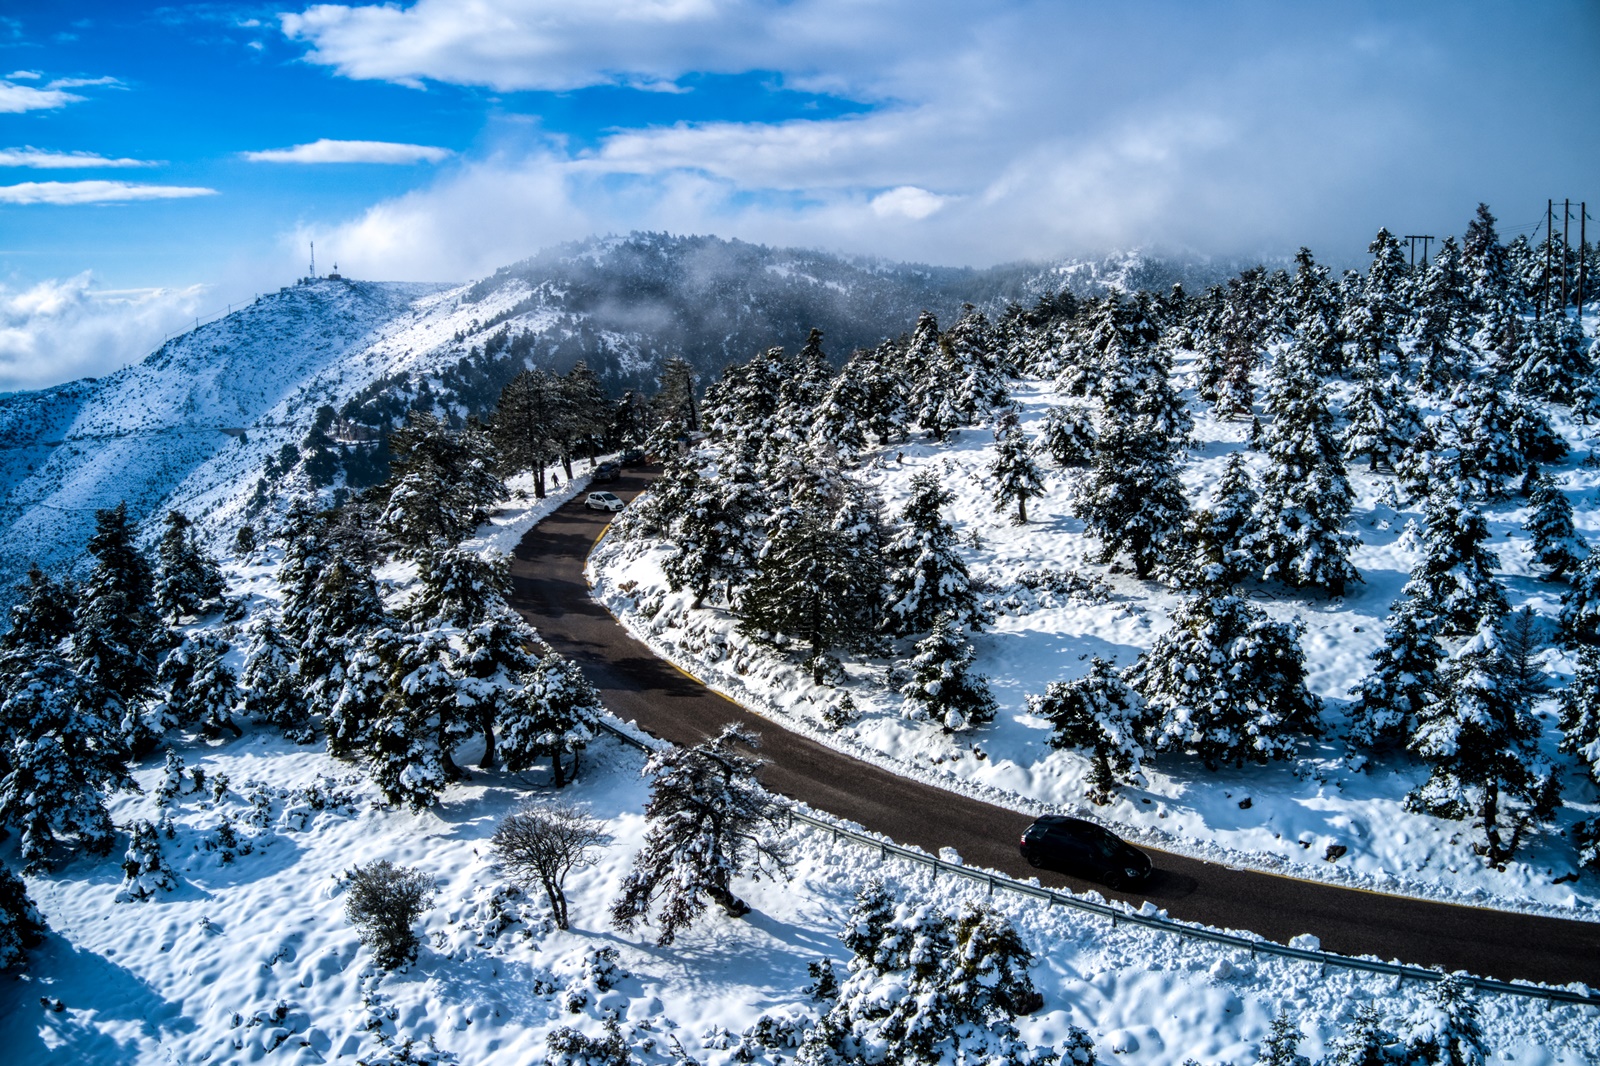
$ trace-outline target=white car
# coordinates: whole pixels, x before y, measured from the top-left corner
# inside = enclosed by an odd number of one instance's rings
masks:
[[[612,493],[605,491],[595,491],[587,494],[585,504],[588,509],[615,512],[622,510],[625,502]]]

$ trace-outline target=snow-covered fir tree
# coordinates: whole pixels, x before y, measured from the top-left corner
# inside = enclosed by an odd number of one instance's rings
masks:
[[[1144,746],[1159,751],[1181,751],[1200,757],[1208,767],[1290,757],[1299,738],[1317,732],[1321,701],[1305,688],[1305,662],[1295,624],[1274,621],[1242,598],[1231,594],[1200,594],[1181,605],[1172,616],[1173,626],[1125,672],[1124,679],[1146,704]]]
[[[594,739],[605,710],[598,690],[590,683],[576,664],[550,651],[521,677],[522,686],[502,717],[498,752],[507,770],[518,772],[532,769],[540,760],[549,760],[553,786],[560,788],[577,775],[580,754]]]
[[[1210,590],[1230,588],[1259,570],[1258,563],[1244,542],[1251,530],[1258,499],[1243,453],[1235,452],[1231,456],[1210,506],[1190,513],[1178,540],[1166,563],[1165,575],[1181,588]]]
[[[345,699],[353,657],[368,635],[386,625],[386,616],[372,572],[361,564],[337,557],[318,574],[302,623],[304,636],[298,647],[297,670],[314,711],[323,714],[329,753],[347,759],[357,751],[367,723],[351,714],[363,704]],[[289,620],[286,610],[285,628]]]
[[[1529,516],[1523,527],[1530,536],[1534,561],[1544,569],[1546,580],[1558,580],[1577,567],[1589,553],[1588,545],[1575,529],[1571,504],[1566,495],[1550,477],[1542,476],[1535,481],[1529,500]]]
[[[1085,465],[1092,460],[1095,448],[1095,434],[1092,411],[1081,404],[1061,404],[1050,408],[1046,415],[1038,444],[1059,466],[1072,467]]]
[[[1579,652],[1577,668],[1572,679],[1559,693],[1559,719],[1562,735],[1559,749],[1577,757],[1594,781],[1600,784],[1600,648],[1586,647]]]
[[[887,582],[885,619],[888,630],[898,635],[928,631],[940,615],[949,615],[958,623],[978,630],[989,618],[975,590],[958,546],[955,530],[942,511],[953,500],[932,471],[922,470],[913,475],[910,483],[911,495],[901,513],[900,524],[886,548]]]
[[[104,797],[109,789],[132,784],[127,767],[129,754],[120,724],[111,716],[120,710],[114,701],[106,700],[103,689],[84,680],[55,650],[38,650],[10,683],[0,708],[0,722],[4,722],[9,741],[0,759],[0,823],[20,831],[20,855],[28,871],[41,871],[63,852],[75,847],[93,854],[105,854],[111,847],[114,833]]]
[[[761,639],[793,638],[811,649],[806,661],[817,684],[825,683],[833,673],[830,652],[837,647],[867,649],[874,646],[882,617],[882,591],[884,583],[883,533],[877,498],[868,488],[837,469],[819,466],[801,472],[786,504],[777,508],[768,523],[766,541],[756,573],[739,596],[740,629]]]
[[[71,634],[74,621],[75,592],[68,583],[56,581],[34,565],[29,568],[24,582],[15,587],[18,596],[8,612],[10,627],[0,635],[0,686],[4,685],[5,661],[17,654],[25,660],[27,655],[39,650],[56,647]]]
[[[1361,576],[1348,557],[1360,539],[1345,530],[1354,500],[1333,431],[1333,419],[1322,385],[1310,366],[1310,354],[1293,348],[1276,362],[1268,400],[1275,416],[1266,433],[1267,464],[1250,532],[1243,537],[1243,546],[1261,566],[1263,578],[1279,580],[1298,588],[1316,588],[1336,596]]]
[[[1418,715],[1438,691],[1438,667],[1445,654],[1437,639],[1439,621],[1427,607],[1408,597],[1396,602],[1386,622],[1383,644],[1372,653],[1373,668],[1351,691],[1358,699],[1352,710],[1352,741],[1366,747],[1385,747],[1406,744],[1414,732]]]
[[[715,737],[689,748],[671,748],[653,753],[642,772],[653,780],[645,812],[648,827],[643,848],[636,856],[611,912],[614,925],[626,931],[642,921],[655,923],[658,944],[668,945],[713,903],[734,918],[749,912],[749,906],[733,893],[733,879],[742,874],[781,874],[786,853],[770,834],[782,824],[785,803],[762,787],[754,776],[759,761],[739,753],[736,746],[754,747],[756,736],[730,725]]]
[[[965,304],[961,318],[941,339],[941,349],[946,363],[945,372],[953,384],[953,405],[962,425],[977,424],[989,411],[1002,408],[1010,403],[1010,393],[998,341],[986,316],[971,304]]]
[[[488,556],[459,546],[429,552],[422,556],[419,567],[419,588],[409,608],[409,616],[420,623],[463,628],[469,628],[498,608],[510,590],[509,559],[499,555]]]
[[[1477,849],[1493,867],[1504,867],[1530,824],[1549,818],[1559,797],[1559,781],[1551,764],[1538,751],[1539,724],[1529,715],[1506,678],[1507,668],[1494,627],[1486,623],[1441,667],[1438,698],[1417,709],[1418,725],[1407,747],[1431,770],[1428,779],[1406,796],[1408,808],[1448,819],[1473,819],[1484,835]]]
[[[1090,753],[1091,767],[1089,799],[1096,804],[1110,804],[1119,786],[1145,784],[1142,768],[1143,749],[1138,740],[1142,707],[1136,694],[1130,689],[1110,662],[1094,655],[1086,675],[1070,682],[1051,682],[1043,694],[1029,697],[1029,712],[1049,720],[1054,728],[1049,741],[1052,747],[1085,749]]]
[[[158,545],[154,585],[155,606],[170,623],[175,624],[184,619],[198,617],[213,608],[226,589],[219,565],[200,545],[191,521],[180,511],[170,510],[164,520],[164,530]]]
[[[1447,430],[1445,441],[1454,450],[1455,464],[1450,476],[1459,491],[1466,491],[1477,497],[1496,499],[1504,496],[1507,481],[1524,471],[1525,459],[1515,428],[1516,412],[1514,401],[1491,383],[1481,383],[1459,387],[1449,400],[1453,412],[1442,428]]]
[[[1463,636],[1476,632],[1483,622],[1495,623],[1508,609],[1505,588],[1492,572],[1499,564],[1498,556],[1485,546],[1490,536],[1487,523],[1479,510],[1461,497],[1442,491],[1430,496],[1426,505],[1427,526],[1422,547],[1423,556],[1413,568],[1404,595],[1417,601],[1420,609],[1438,617],[1441,636]]]
[[[390,436],[390,477],[380,491],[384,504],[380,520],[400,556],[419,559],[427,553],[458,544],[485,522],[495,502],[508,495],[504,483],[495,472],[496,462],[489,440],[482,431],[472,426],[452,432],[432,415],[413,409],[406,424]]]
[[[1570,578],[1572,588],[1562,596],[1557,632],[1562,643],[1568,647],[1600,646],[1600,553],[1591,552],[1580,561]]]
[[[1486,1066],[1492,1059],[1491,1050],[1485,1041],[1473,988],[1463,976],[1452,974],[1443,977],[1425,991],[1415,1010],[1396,1026],[1396,1045],[1388,1061],[1404,1063],[1408,1066]]]
[[[1310,249],[1301,246],[1295,257],[1295,271],[1287,295],[1282,317],[1286,326],[1308,350],[1314,371],[1321,376],[1339,373],[1345,367],[1338,337],[1338,305],[1330,273],[1326,267],[1317,264]]]
[[[142,747],[152,739],[139,717],[139,701],[150,692],[156,670],[155,654],[167,635],[154,608],[153,582],[150,565],[133,543],[133,528],[124,503],[114,508],[95,512],[96,528],[87,548],[97,562],[80,589],[68,657],[85,682],[102,693],[129,742]]]
[[[933,315],[924,310],[902,348],[901,359],[907,386],[908,405],[913,425],[931,440],[946,441],[965,420],[957,402],[961,378]]]
[[[463,652],[457,660],[457,667],[464,675],[457,695],[473,718],[485,744],[478,764],[485,768],[493,767],[498,760],[496,728],[515,712],[521,697],[522,678],[538,664],[537,650],[548,650],[536,630],[503,601],[494,611],[475,624],[462,636]]]
[[[1016,524],[1027,524],[1027,500],[1043,495],[1045,491],[1043,475],[1033,457],[1033,450],[1014,410],[1003,415],[995,431],[995,451],[988,472],[993,484],[992,494],[997,512],[1015,511],[1011,520]]]
[[[1518,312],[1511,275],[1511,266],[1504,246],[1500,243],[1495,229],[1496,221],[1486,204],[1479,203],[1473,220],[1467,225],[1462,242],[1462,260],[1468,288],[1468,309],[1475,327],[1471,343],[1482,351],[1499,348]]]
[[[256,624],[242,670],[241,680],[245,693],[245,709],[253,720],[273,725],[296,744],[310,743],[315,735],[308,702],[296,668],[296,650],[268,616]]]
[[[1257,1066],[1311,1066],[1309,1058],[1299,1053],[1298,1049],[1303,1037],[1298,1025],[1287,1011],[1274,1018],[1267,1037],[1261,1042]]]
[[[1550,314],[1536,321],[1522,336],[1513,356],[1514,367],[1510,376],[1512,386],[1522,395],[1556,403],[1569,404],[1577,397],[1580,387],[1593,376],[1595,369],[1590,350],[1591,343],[1574,317],[1564,314]]]
[[[503,470],[532,472],[536,497],[543,499],[547,492],[547,469],[569,453],[578,415],[573,394],[556,375],[541,367],[525,368],[506,384],[499,397],[489,435]],[[390,440],[408,471],[399,481],[391,477],[390,486],[407,491],[401,505],[423,524],[454,521],[452,517],[428,512],[428,501],[408,496],[411,491],[445,475],[466,458],[449,440],[449,431],[426,413],[412,412],[405,427]],[[435,547],[458,542],[463,537],[440,528],[423,536],[423,542]],[[465,440],[459,443],[470,445],[476,442]]]
[[[1377,472],[1380,468],[1397,469],[1404,455],[1417,439],[1425,423],[1407,388],[1397,373],[1372,371],[1364,367],[1357,374],[1354,387],[1343,408],[1346,423],[1340,438],[1346,456],[1352,460],[1366,458],[1370,472]]]
[[[157,679],[167,689],[163,712],[167,724],[181,726],[198,725],[204,737],[215,739],[225,730],[237,737],[243,733],[232,717],[241,699],[236,676],[224,659],[232,646],[214,629],[192,632],[165,657]]]
[[[1043,1001],[1028,975],[1032,957],[1013,926],[991,911],[970,905],[953,918],[930,904],[897,903],[875,882],[859,893],[840,937],[852,954],[848,973],[828,1011],[806,1035],[795,1059],[803,1066],[850,1066],[976,1062],[1005,1066],[1042,1065],[1058,1060],[1049,1049],[1031,1047],[1021,1039],[1013,1020],[1038,1009]],[[1081,1030],[1072,1029],[1067,1040],[1092,1062],[1092,1044]]]
[[[916,644],[914,657],[903,663],[911,678],[901,687],[903,715],[940,722],[947,730],[958,731],[992,721],[997,709],[986,678],[970,671],[976,653],[964,636],[962,624],[948,613],[935,618],[931,632]]]
[[[1399,343],[1407,316],[1407,264],[1398,238],[1382,227],[1367,250],[1374,257],[1361,285],[1359,297],[1348,304],[1341,326],[1343,333],[1354,344],[1353,363],[1377,373],[1396,371],[1405,377],[1408,361]]]
[[[717,470],[703,473],[684,463],[687,488],[682,501],[675,507],[670,529],[671,553],[662,565],[672,591],[692,590],[696,607],[708,596],[717,596],[724,604],[733,602],[737,591],[755,574],[762,545],[763,526],[771,506],[753,463],[746,456],[734,454],[736,442],[725,448]]]
[[[1463,343],[1469,332],[1467,280],[1462,266],[1460,249],[1453,236],[1445,236],[1433,261],[1423,268],[1416,290],[1407,331],[1414,341],[1412,357],[1416,364],[1418,385],[1431,392],[1448,391],[1470,374],[1471,350]]]
[[[1075,487],[1073,505],[1075,514],[1101,542],[1100,562],[1109,562],[1124,551],[1132,558],[1136,575],[1145,579],[1166,556],[1166,544],[1182,527],[1187,511],[1187,502],[1177,468],[1172,439],[1166,432],[1130,411],[1111,410],[1104,413],[1097,428],[1096,452],[1090,474]]]
[[[122,865],[124,878],[114,898],[119,903],[146,901],[160,892],[169,892],[177,888],[177,880],[162,854],[159,834],[155,825],[144,819],[136,819],[130,830],[130,841]]]
[[[28,951],[42,943],[48,928],[42,916],[28,895],[25,883],[5,866],[0,865],[0,971],[26,969]]]
[[[409,626],[388,633],[377,648],[386,684],[363,749],[371,778],[391,804],[403,803],[414,812],[433,806],[445,787],[462,776],[451,755],[455,746],[472,734],[475,723],[460,696],[463,676],[448,640],[438,631]]]

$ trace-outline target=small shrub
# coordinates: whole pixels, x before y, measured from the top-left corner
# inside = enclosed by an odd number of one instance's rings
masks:
[[[357,930],[360,941],[372,949],[375,961],[385,969],[392,969],[408,962],[415,957],[418,940],[413,927],[416,921],[429,906],[434,892],[432,878],[419,869],[395,865],[387,860],[378,860],[352,870],[347,878],[346,918]]]

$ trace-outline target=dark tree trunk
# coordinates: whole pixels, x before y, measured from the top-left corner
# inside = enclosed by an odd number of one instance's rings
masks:
[[[478,764],[483,769],[491,769],[496,765],[497,757],[493,713],[487,708],[480,710],[479,719],[479,727],[485,738],[484,748]]]

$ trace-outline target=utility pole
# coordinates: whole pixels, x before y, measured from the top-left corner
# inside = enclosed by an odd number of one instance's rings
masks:
[[[1586,222],[1587,218],[1586,201],[1580,203],[1580,251],[1577,296],[1577,309],[1579,323],[1581,327],[1585,294],[1588,252],[1588,248],[1586,236]]]
[[[1417,266],[1416,247],[1416,242],[1423,242],[1421,265],[1426,268],[1428,264],[1428,253],[1429,243],[1436,238],[1432,235],[1406,235],[1404,239],[1408,242],[1410,253],[1410,263],[1412,270]]]
[[[1550,257],[1553,238],[1553,199],[1547,201],[1547,208],[1546,231],[1547,235],[1544,259],[1544,266],[1540,300],[1536,310],[1536,320],[1540,319],[1548,301],[1551,276]]]
[[[1562,310],[1564,315],[1570,303],[1570,295],[1568,279],[1568,262],[1570,251],[1569,237],[1570,233],[1570,200],[1564,200],[1564,209],[1563,240],[1561,260],[1561,276]]]

